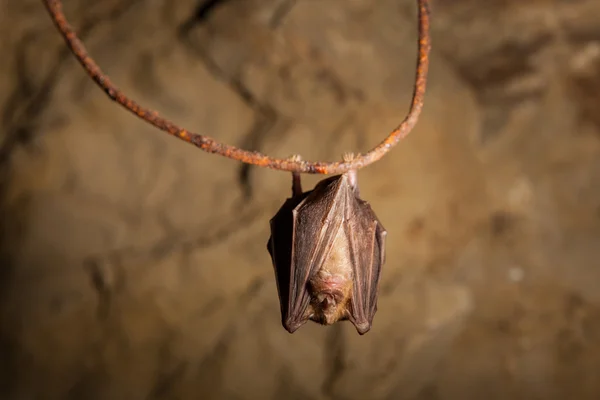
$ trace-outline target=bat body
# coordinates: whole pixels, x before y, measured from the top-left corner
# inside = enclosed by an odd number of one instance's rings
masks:
[[[359,198],[356,171],[349,172],[321,180],[312,191],[302,192],[299,175],[294,175],[293,194],[270,221],[271,231],[268,247],[274,266],[281,308],[283,327],[292,333],[309,320],[325,325],[331,325],[337,321],[350,320],[361,335],[369,331],[377,308],[377,299],[382,266],[385,261],[385,239],[387,233],[367,202]]]

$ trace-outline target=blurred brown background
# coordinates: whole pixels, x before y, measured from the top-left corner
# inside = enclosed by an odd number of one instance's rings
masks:
[[[310,323],[291,336],[282,328],[271,263],[266,248],[269,219],[290,193],[290,174],[253,168],[199,151],[148,126],[108,100],[70,55],[39,0],[3,0],[0,9],[0,60],[2,248],[0,278],[0,389],[3,399],[560,399],[600,399],[600,52],[600,3],[596,0],[438,0],[433,2],[433,52],[425,109],[416,130],[382,161],[360,172],[361,195],[370,201],[388,231],[388,257],[373,331],[360,338],[349,322],[326,328]],[[229,143],[285,157],[297,152],[307,159],[339,159],[344,151],[365,151],[380,141],[403,117],[409,105],[416,55],[416,5],[414,0],[178,0],[65,0],[65,10],[93,55],[117,85],[138,100],[187,127]],[[320,177],[305,177],[308,188]]]

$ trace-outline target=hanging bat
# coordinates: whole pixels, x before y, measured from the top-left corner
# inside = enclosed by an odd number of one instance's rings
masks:
[[[359,197],[356,171],[352,170],[344,174],[327,178],[319,182],[312,191],[302,192],[299,173],[293,174],[292,197],[287,200],[270,222],[271,234],[267,246],[273,262],[281,308],[283,326],[291,334],[309,320],[325,325],[331,325],[337,321],[350,320],[361,335],[369,331],[376,311],[381,268],[385,261],[385,240],[387,233],[368,203]]]

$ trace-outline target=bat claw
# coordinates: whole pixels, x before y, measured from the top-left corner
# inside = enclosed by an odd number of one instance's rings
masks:
[[[342,158],[345,163],[353,161],[356,157],[357,156],[353,153],[351,152],[347,152],[342,155]]]

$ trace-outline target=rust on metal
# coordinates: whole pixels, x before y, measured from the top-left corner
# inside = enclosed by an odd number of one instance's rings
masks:
[[[419,26],[418,53],[415,84],[410,109],[404,120],[378,145],[366,153],[357,155],[351,161],[329,162],[314,162],[291,158],[283,159],[273,158],[259,152],[249,151],[222,143],[209,136],[194,133],[160,116],[157,112],[142,106],[120,91],[89,55],[85,47],[64,15],[61,0],[43,0],[55,24],[72,52],[90,76],[104,91],[111,99],[150,124],[163,131],[195,146],[209,153],[216,154],[245,163],[278,170],[300,173],[319,174],[341,174],[351,170],[357,170],[376,162],[389,152],[397,143],[409,134],[416,124],[422,109],[426,88],[431,44],[430,33],[430,11],[429,0],[417,0]]]

